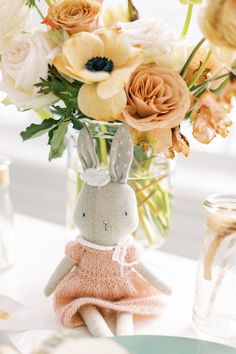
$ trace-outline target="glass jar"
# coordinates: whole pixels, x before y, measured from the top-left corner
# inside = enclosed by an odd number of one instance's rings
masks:
[[[193,323],[196,330],[202,335],[208,338],[212,338],[227,344],[231,344],[236,342],[236,195],[214,195],[205,201],[205,205],[207,212],[207,228],[206,235],[200,257],[198,267],[194,308],[193,311]]]
[[[139,241],[145,245],[159,247],[165,242],[169,232],[172,213],[172,191],[171,178],[173,167],[165,157],[154,153],[151,147],[143,146],[139,145],[134,148],[134,160],[130,172],[129,183],[134,188],[137,198],[140,222],[140,226],[134,235]],[[74,228],[73,219],[73,214],[77,196],[83,186],[83,182],[80,178],[80,174],[82,170],[78,156],[77,149],[77,142],[79,131],[71,129],[68,138],[68,163],[67,202],[66,215],[67,225],[72,229]],[[84,120],[89,128],[90,132],[94,139],[96,150],[101,168],[107,168],[109,163],[109,156],[111,143],[114,135],[120,123],[110,123]]]
[[[0,156],[0,271],[4,270],[11,266],[14,260],[14,241],[13,218],[13,210],[10,197],[9,190],[9,169],[10,161],[8,158]]]

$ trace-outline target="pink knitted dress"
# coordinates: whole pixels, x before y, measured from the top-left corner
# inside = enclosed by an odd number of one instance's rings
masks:
[[[69,242],[66,248],[66,256],[76,264],[73,270],[64,278],[56,289],[55,298],[55,309],[63,325],[67,327],[77,327],[84,324],[83,320],[78,311],[82,306],[90,304],[94,305],[105,315],[110,312],[129,312],[134,314],[151,315],[155,315],[159,314],[162,307],[157,290],[155,289],[133,269],[132,265],[139,259],[140,255],[139,248],[133,243],[127,247],[125,255],[125,262],[123,268],[118,262],[113,260],[114,247],[97,247],[81,238],[76,241]]]

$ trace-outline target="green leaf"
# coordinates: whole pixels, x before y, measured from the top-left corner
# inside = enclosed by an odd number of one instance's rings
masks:
[[[65,103],[65,106],[70,107],[74,110],[78,110],[78,106],[77,99],[79,90],[82,85],[82,83],[78,81],[67,79],[59,73],[55,67],[49,65],[48,74],[48,79],[46,80],[41,78],[41,81],[35,85],[39,90],[40,93],[47,94],[51,92],[55,95],[61,100]]]
[[[35,5],[35,0],[26,0],[26,5],[30,7],[36,6]]]
[[[11,100],[7,97],[0,102],[6,106],[11,105],[13,104]]]
[[[29,139],[38,137],[46,133],[58,125],[59,121],[51,118],[52,119],[48,119],[44,120],[41,124],[32,124],[28,127],[27,127],[25,131],[21,132],[21,134],[20,134],[24,141]]]
[[[68,122],[62,121],[61,121],[59,125],[49,132],[49,140],[48,144],[51,145],[50,153],[49,155],[49,159],[50,161],[55,158],[60,157],[61,157],[66,146],[65,140],[65,136],[67,132],[68,128]]]
[[[79,130],[81,130],[84,126],[83,122],[82,124],[81,121],[79,119],[72,117],[71,121],[74,129]]]
[[[40,109],[36,112],[42,121],[43,120],[51,118],[52,115],[49,109],[47,108],[42,108]]]
[[[31,8],[32,7],[36,6],[36,0],[26,0],[26,5]],[[37,0],[39,1],[41,0]]]

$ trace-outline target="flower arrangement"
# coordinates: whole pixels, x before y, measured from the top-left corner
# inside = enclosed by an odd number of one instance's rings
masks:
[[[106,5],[106,0],[44,0],[48,6],[47,14],[41,12],[38,0],[13,0],[9,2],[0,0],[0,46],[2,79],[0,89],[8,94],[4,102],[15,104],[19,110],[32,109],[37,112],[40,118],[39,124],[32,124],[20,135],[25,140],[48,133],[50,149],[49,160],[61,156],[66,146],[66,136],[69,126],[79,131],[86,123],[95,137],[98,137],[93,122],[103,122],[103,132],[106,139],[105,144],[100,141],[101,163],[106,164],[111,138],[120,122],[125,122],[130,128],[134,144],[136,171],[150,169],[152,157],[161,153],[168,158],[174,158],[177,152],[188,157],[190,149],[188,140],[181,131],[183,122],[187,120],[191,123],[193,135],[200,143],[208,144],[218,135],[226,138],[231,122],[227,116],[232,108],[232,100],[236,95],[236,0],[209,0],[202,9],[199,21],[204,36],[195,47],[188,47],[186,39],[192,16],[193,7],[201,5],[201,0],[180,0],[180,6],[186,6],[187,12],[186,19],[180,36],[176,38],[170,26],[161,20],[142,18],[131,0],[127,1],[127,8],[117,6],[114,10]],[[136,184],[140,205],[145,199],[145,213],[148,220],[149,208],[157,217],[165,209],[159,220],[159,226],[165,234],[169,227],[169,201],[169,192],[162,190],[159,183],[160,175],[156,180],[152,178]],[[158,186],[158,194],[163,200],[163,205],[156,208],[158,201],[152,197]],[[38,25],[32,29],[32,15],[36,11],[39,15]],[[144,228],[148,230],[145,219],[141,217]]]

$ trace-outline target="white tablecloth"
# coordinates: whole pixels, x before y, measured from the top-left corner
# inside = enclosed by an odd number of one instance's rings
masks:
[[[0,274],[0,294],[6,295],[15,299],[26,305],[40,320],[46,329],[56,329],[60,326],[54,313],[52,307],[52,298],[46,298],[43,293],[43,289],[47,281],[49,276],[59,261],[63,256],[65,244],[69,239],[67,231],[61,226],[25,216],[18,215],[16,219],[16,261],[14,267],[5,272]],[[162,317],[153,319],[139,319],[135,321],[135,334],[149,334],[168,335],[188,337],[197,337],[191,326],[192,307],[193,303],[196,266],[196,262],[188,259],[165,253],[158,251],[152,251],[147,253],[147,257],[158,270],[163,274],[165,274],[173,289],[173,297],[167,298],[168,304]]]

